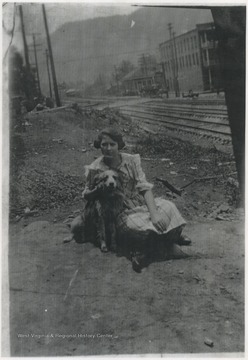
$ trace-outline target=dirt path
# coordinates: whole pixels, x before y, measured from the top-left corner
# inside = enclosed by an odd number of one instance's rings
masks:
[[[129,261],[125,257],[120,258],[112,254],[103,254],[90,244],[63,243],[63,238],[69,234],[65,225],[39,221],[15,232],[10,238],[10,272],[11,332],[12,356],[45,356],[168,353],[203,353],[240,352],[244,350],[244,308],[244,269],[243,226],[242,222],[216,222],[192,223],[188,225],[188,233],[193,239],[191,250],[192,258],[152,263],[141,275],[133,272]],[[215,343],[212,348],[203,343],[208,337]]]
[[[9,242],[11,356],[45,356],[166,353],[199,353],[244,352],[244,225],[241,214],[235,208],[235,189],[227,186],[227,174],[235,172],[232,154],[220,153],[215,149],[203,149],[181,141],[168,138],[148,139],[128,121],[119,117],[118,125],[126,133],[127,151],[140,153],[148,180],[153,182],[155,176],[164,177],[179,188],[197,176],[201,177],[211,174],[224,176],[215,180],[197,183],[187,188],[182,197],[174,195],[160,183],[155,182],[154,193],[173,200],[188,222],[187,233],[193,240],[192,247],[185,249],[192,255],[189,259],[154,262],[140,274],[133,272],[129,260],[111,253],[103,254],[91,244],[62,243],[69,232],[64,220],[81,208],[80,192],[84,184],[83,176],[85,164],[89,164],[99,153],[91,146],[97,130],[106,125],[106,117],[91,111],[86,118],[79,114],[38,115],[33,118],[27,132],[19,136],[18,158],[12,160],[11,181],[11,216]],[[213,348],[205,344],[206,337],[213,341]]]

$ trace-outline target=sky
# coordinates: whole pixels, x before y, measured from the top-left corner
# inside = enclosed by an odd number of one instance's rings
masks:
[[[122,15],[131,13],[138,8],[127,4],[122,4],[114,5],[117,3],[101,5],[94,3],[71,3],[45,3],[46,12],[48,21],[49,31],[51,33],[67,22],[84,20],[96,17],[101,17],[114,15],[118,14]],[[35,33],[37,38],[44,37],[44,21],[41,7],[41,3],[22,3],[24,20],[25,26],[25,30],[28,42],[32,41],[31,33]],[[15,29],[13,43],[18,49],[22,48],[22,42],[19,10],[18,6],[15,7],[13,3],[6,3],[3,9],[3,20],[5,28],[11,30],[13,25],[14,8],[15,10]],[[7,46],[10,38],[7,33],[3,30],[4,39],[3,44],[4,48]]]

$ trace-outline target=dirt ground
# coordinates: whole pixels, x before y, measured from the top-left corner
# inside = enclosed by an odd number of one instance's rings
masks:
[[[92,110],[88,115],[68,111],[30,115],[26,132],[12,130],[10,202],[9,256],[10,308],[10,343],[12,356],[53,356],[130,354],[235,353],[244,351],[244,217],[242,209],[237,208],[238,194],[235,184],[236,178],[235,165],[230,147],[221,153],[216,146],[200,140],[201,145],[163,135],[150,136],[119,114],[112,111],[96,113]],[[80,198],[84,183],[84,165],[89,164],[100,154],[92,145],[96,132],[109,123],[118,125],[126,137],[127,147],[124,151],[141,154],[142,164],[149,181],[155,182],[154,193],[174,201],[188,222],[185,232],[192,238],[192,246],[184,248],[191,257],[179,260],[155,261],[139,274],[134,272],[128,259],[111,253],[103,254],[91,244],[64,243],[64,239],[70,234],[67,224],[80,210],[83,204]],[[161,182],[155,181],[156,177],[164,178],[179,189],[194,180],[199,179],[187,187],[181,196],[174,195]]]

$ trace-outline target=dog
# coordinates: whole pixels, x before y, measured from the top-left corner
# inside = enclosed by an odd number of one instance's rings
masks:
[[[94,221],[94,224],[88,224],[92,228],[93,226],[96,236],[96,242],[102,252],[107,252],[110,250],[115,251],[117,246],[117,228],[116,226],[117,218],[123,208],[123,202],[124,198],[122,182],[117,172],[112,170],[107,170],[100,173],[95,176],[93,182],[93,188],[98,190],[94,200],[88,202],[85,209],[86,213],[86,223]]]

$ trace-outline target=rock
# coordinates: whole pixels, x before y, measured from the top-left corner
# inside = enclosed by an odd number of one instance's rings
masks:
[[[190,205],[195,209],[198,210],[199,208],[197,205],[193,204]]]
[[[60,144],[63,142],[63,139],[59,138],[57,139],[52,139],[53,142],[56,142]]]
[[[72,241],[73,239],[74,241],[73,235],[72,237],[71,235],[63,239],[63,243],[68,243]]]
[[[205,338],[204,342],[205,344],[206,345],[210,347],[213,347],[214,346],[214,342],[210,339],[209,338]]]
[[[220,215],[218,215],[214,218],[217,220],[223,220],[221,221],[226,220],[227,220],[227,219]]]
[[[221,212],[229,212],[230,211],[230,207],[226,204],[222,204],[219,208],[218,210]]]
[[[31,213],[29,212],[31,211],[29,207],[26,207],[24,211],[25,214]]]
[[[237,188],[239,188],[239,184],[238,181],[230,177],[227,179],[227,183]]]

